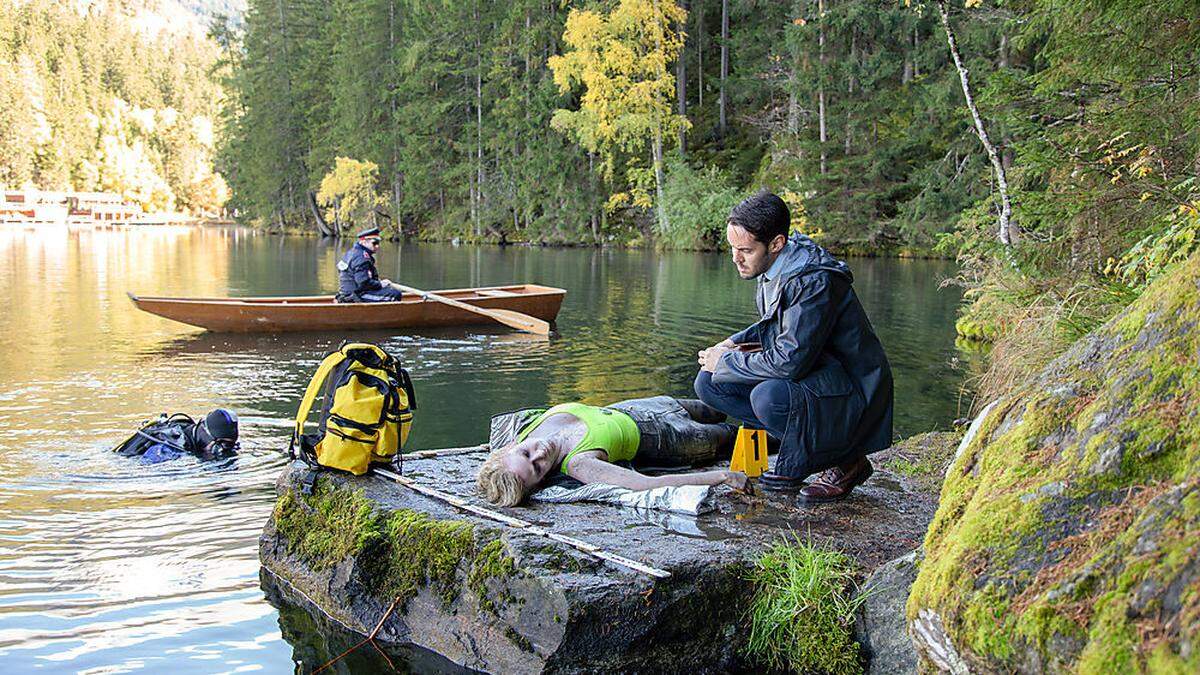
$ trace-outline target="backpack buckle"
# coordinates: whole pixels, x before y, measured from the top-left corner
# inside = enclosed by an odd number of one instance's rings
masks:
[[[314,491],[318,472],[316,470],[309,468],[301,479],[300,493],[305,496],[311,496]]]

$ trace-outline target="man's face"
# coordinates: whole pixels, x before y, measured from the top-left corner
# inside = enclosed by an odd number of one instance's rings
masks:
[[[378,250],[381,240],[379,237],[364,237],[359,240],[362,245],[370,251],[374,253]]]
[[[731,247],[733,261],[740,276],[744,279],[753,279],[766,272],[770,267],[786,243],[786,238],[781,235],[772,240],[769,245],[759,241],[747,230],[734,224],[728,224],[726,232],[727,239]]]

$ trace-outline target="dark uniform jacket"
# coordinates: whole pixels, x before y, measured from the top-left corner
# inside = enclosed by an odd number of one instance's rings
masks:
[[[791,413],[781,446],[776,472],[791,476],[801,476],[842,463],[858,455],[882,450],[892,444],[893,382],[888,359],[852,287],[853,278],[848,266],[804,235],[793,234],[772,272],[775,278],[759,277],[756,300],[761,320],[729,338],[737,344],[762,343],[761,352],[726,352],[719,361],[713,376],[713,382],[755,384],[772,378],[790,381]]]
[[[381,290],[382,286],[376,267],[373,254],[363,246],[356,242],[354,246],[344,255],[337,265],[339,272],[339,296],[356,300],[360,294]]]

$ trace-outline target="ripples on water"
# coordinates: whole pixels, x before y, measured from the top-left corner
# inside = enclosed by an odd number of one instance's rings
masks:
[[[271,606],[260,589],[257,539],[274,503],[273,487],[297,402],[320,358],[346,335],[237,336],[208,334],[135,311],[124,292],[184,295],[256,295],[330,292],[336,284],[333,268],[339,250],[314,240],[269,238],[234,230],[159,228],[133,231],[27,233],[0,229],[0,296],[11,299],[0,319],[0,661],[5,671],[112,672],[166,669],[176,672],[291,671],[294,657],[312,668],[353,643],[354,637],[292,608]],[[421,405],[409,446],[424,449],[481,442],[491,413],[572,399],[596,404],[660,393],[689,395],[697,351],[745,325],[753,317],[753,284],[739,281],[724,256],[614,251],[408,246],[384,250],[379,264],[384,275],[430,289],[530,281],[568,288],[558,338],[551,341],[488,326],[405,335],[358,333],[351,337],[381,343],[411,367]],[[892,359],[897,378],[897,432],[908,434],[946,426],[955,416],[959,374],[951,368],[955,295],[935,287],[953,268],[929,261],[856,260],[857,287]],[[148,467],[108,452],[143,421],[165,411],[199,415],[221,404],[241,415],[243,452],[233,461],[204,464],[191,457]],[[389,667],[440,670],[448,665],[429,653],[357,653],[343,668],[361,673]]]

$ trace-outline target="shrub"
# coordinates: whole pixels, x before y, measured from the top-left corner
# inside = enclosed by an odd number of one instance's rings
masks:
[[[663,199],[669,227],[656,223],[656,231],[663,245],[670,248],[716,248],[723,242],[726,219],[730,211],[744,196],[741,190],[734,187],[728,176],[715,167],[697,171],[681,160],[672,159],[667,162],[668,173],[664,184]]]

